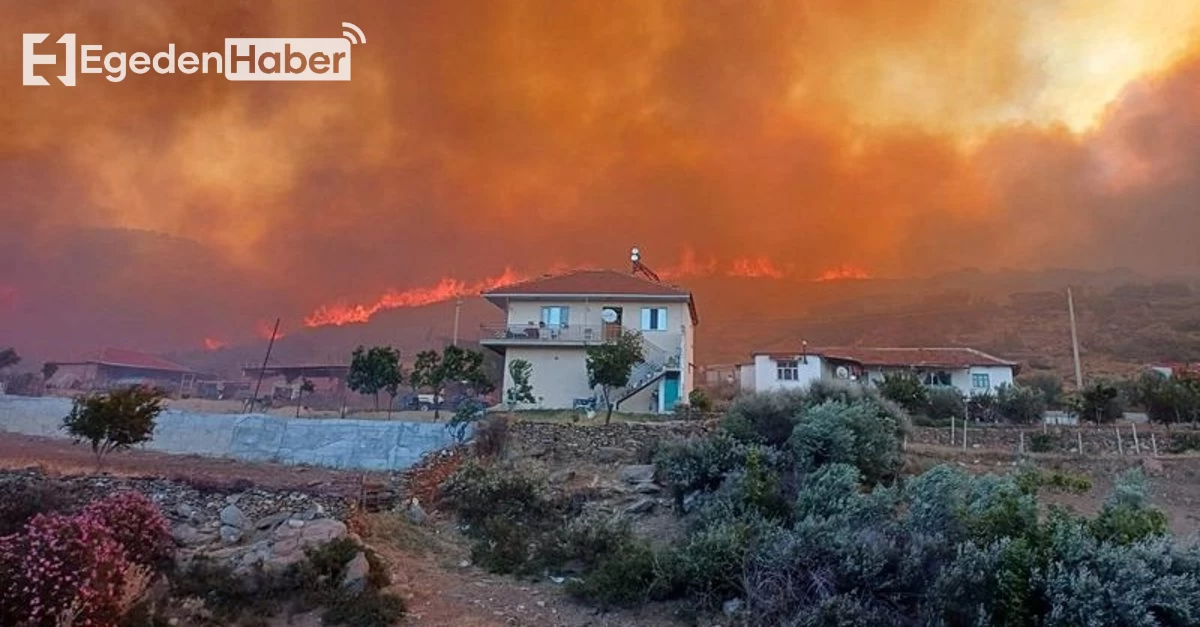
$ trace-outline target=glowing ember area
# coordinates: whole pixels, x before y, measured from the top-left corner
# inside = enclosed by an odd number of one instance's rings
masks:
[[[846,264],[839,266],[839,267],[827,270],[821,273],[815,280],[820,282],[844,280],[857,280],[870,279],[871,275],[865,269]]]
[[[732,267],[726,274],[732,277],[763,278],[780,278],[784,277],[786,273],[780,269],[768,258],[764,256],[751,259],[738,259],[734,261]]]
[[[366,322],[378,312],[391,309],[423,306],[452,299],[457,297],[477,295],[481,292],[515,283],[525,279],[510,269],[506,269],[504,273],[499,276],[469,283],[458,279],[444,278],[435,285],[402,291],[388,291],[372,304],[347,305],[343,304],[322,306],[306,317],[304,322],[307,327],[316,327],[330,325],[340,326],[346,324]]]
[[[212,351],[218,350],[227,347],[229,343],[227,341],[205,337],[202,343],[205,350]]]
[[[272,333],[274,329],[274,321],[263,320],[259,320],[256,326],[255,335],[260,338],[269,340],[272,336]],[[281,323],[279,330],[275,332],[275,339],[280,339],[286,336]]]

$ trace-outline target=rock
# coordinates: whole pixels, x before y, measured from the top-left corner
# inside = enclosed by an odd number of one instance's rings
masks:
[[[282,512],[262,517],[255,523],[254,528],[260,530],[270,530],[287,520],[292,516],[291,512]]]
[[[416,498],[410,499],[410,501],[406,509],[406,514],[410,521],[419,525],[425,523],[429,516],[421,506]]]
[[[345,524],[339,521],[328,519],[319,519],[305,524],[301,527],[294,527],[289,524],[277,527],[271,534],[269,542],[269,550],[262,560],[263,568],[272,572],[279,572],[291,565],[305,559],[304,549],[317,547],[347,535],[348,530]]]
[[[550,474],[549,479],[550,483],[555,484],[561,484],[570,481],[576,477],[576,472],[572,469],[563,469]]]
[[[1141,460],[1141,464],[1144,472],[1150,476],[1162,476],[1165,471],[1161,461],[1159,459],[1151,457],[1143,457]]]
[[[321,504],[316,503],[309,506],[304,512],[297,516],[300,520],[309,521],[325,516],[325,509]]]
[[[722,606],[722,610],[725,615],[729,617],[732,617],[740,613],[744,606],[744,602],[739,598],[734,598],[724,602]]]
[[[211,535],[203,534],[194,527],[187,524],[178,524],[173,527],[171,533],[173,540],[179,545],[185,547],[194,547],[209,543],[214,539]]]
[[[223,508],[220,512],[219,517],[222,524],[240,529],[246,529],[250,528],[250,521],[241,510],[236,505],[230,504]]]
[[[699,504],[702,493],[697,491],[685,495],[682,501],[682,510],[684,514],[689,513]]]
[[[621,461],[627,458],[629,454],[625,449],[614,447],[602,447],[596,451],[596,460],[601,463],[613,463]]]
[[[300,519],[292,518],[287,521],[287,525],[288,527],[297,529],[302,527],[305,525],[305,521]]]
[[[662,487],[654,483],[640,483],[635,486],[634,490],[638,493],[645,494],[657,494],[661,492]]]
[[[342,587],[347,589],[356,594],[365,591],[370,570],[370,565],[364,553],[359,551],[347,564],[345,574],[341,583]]]
[[[175,509],[175,513],[182,519],[193,522],[199,519],[200,512],[197,508],[185,502],[178,504]]]
[[[625,513],[630,514],[638,514],[649,513],[655,508],[656,504],[655,500],[650,498],[641,498],[632,504],[624,509]]]
[[[631,484],[637,484],[653,482],[655,469],[653,465],[630,465],[622,467],[619,473],[619,478],[624,482]]]
[[[242,539],[243,533],[241,529],[237,527],[229,525],[222,525],[219,532],[221,541],[226,544],[236,544]]]

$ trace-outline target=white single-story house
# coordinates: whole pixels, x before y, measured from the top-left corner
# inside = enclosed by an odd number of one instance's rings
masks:
[[[1012,385],[1019,368],[1019,364],[970,348],[882,348],[868,347],[808,348],[801,344],[798,348],[765,350],[753,353],[753,362],[741,366],[740,378],[743,390],[759,392],[773,390],[802,389],[817,381],[854,381],[862,383],[878,383],[889,373],[904,372],[913,373],[929,387],[943,386],[954,387],[966,396],[996,391],[1002,385]]]

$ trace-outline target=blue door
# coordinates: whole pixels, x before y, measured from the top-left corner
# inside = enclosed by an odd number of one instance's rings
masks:
[[[664,411],[669,412],[673,410],[679,399],[680,389],[679,373],[669,373],[665,375],[663,388],[664,404]]]

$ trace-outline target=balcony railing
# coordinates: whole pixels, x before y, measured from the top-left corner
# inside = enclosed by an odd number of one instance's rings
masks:
[[[571,325],[561,326],[546,326],[523,324],[516,325],[498,324],[481,325],[480,343],[599,343],[605,341],[604,328],[597,326]]]

